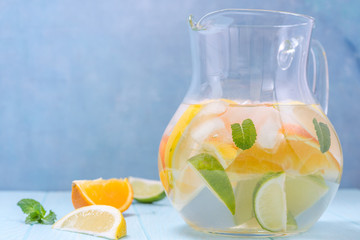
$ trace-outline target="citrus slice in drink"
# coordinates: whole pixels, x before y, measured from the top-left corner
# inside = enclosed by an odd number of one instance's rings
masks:
[[[172,189],[174,193],[168,191],[168,195],[173,199],[177,198],[180,209],[186,203],[194,197],[194,193],[197,193],[201,188],[205,186],[203,181],[196,181],[189,183],[188,179],[198,179],[197,173],[192,170],[186,170],[188,158],[203,152],[202,144],[207,137],[216,130],[224,128],[224,123],[217,117],[226,111],[229,104],[225,101],[221,100],[216,100],[194,105],[190,105],[176,124],[170,135],[165,152],[165,164],[167,169],[168,181],[162,179],[163,184],[168,182],[169,189]],[[177,134],[178,131],[178,138],[172,137],[173,134]],[[172,150],[172,154],[168,152]],[[190,189],[194,189],[193,193]],[[178,196],[171,196],[174,194]],[[173,138],[178,140],[172,140]]]
[[[280,172],[278,173],[269,173],[264,176],[258,183],[255,189],[254,194],[254,210],[255,216],[258,222],[263,229],[274,232],[284,231],[286,230],[287,220],[286,193],[285,195],[285,172]]]
[[[296,125],[305,131],[317,141],[317,137],[316,130],[313,123],[313,119],[315,119],[319,122],[323,122],[329,127],[330,131],[330,135],[331,143],[330,148],[328,152],[338,163],[336,164],[342,166],[342,151],[341,147],[339,143],[338,137],[331,123],[326,116],[319,105],[306,105],[300,102],[294,102],[293,106],[280,105],[279,107],[280,113],[282,117],[286,115],[291,117],[292,121],[292,125]],[[340,175],[330,171],[326,173],[326,178],[330,180],[337,180],[335,179],[331,178],[338,175]]]
[[[200,153],[202,149],[202,143],[214,133],[219,130],[225,129],[225,125],[222,119],[218,118],[227,111],[230,100],[221,100],[208,101],[200,104],[190,105],[177,122],[169,138],[165,152],[165,163],[167,167],[179,170],[183,169],[187,162],[183,160]]]
[[[169,125],[165,132],[160,144],[159,151],[159,165],[162,170],[160,173],[160,178],[166,191],[170,194],[170,192],[173,188],[173,182],[174,178],[172,169],[173,167],[173,157],[175,150],[177,147],[180,139],[181,139],[187,128],[193,119],[198,113],[203,106],[199,104],[194,104],[192,105],[180,105],[179,109],[178,109],[170,123],[176,120],[177,116],[180,115],[179,119],[173,126]]]
[[[193,168],[198,172],[203,179],[207,186],[225,205],[234,216],[235,212],[235,199],[233,189],[229,179],[223,167],[215,157],[209,154],[203,153],[195,156],[189,159],[188,161]]]
[[[295,125],[287,124],[289,125],[284,125],[282,130],[285,136],[286,142],[289,149],[291,149],[296,157],[292,160],[291,164],[291,170],[296,170],[301,175],[307,175],[312,174],[321,173],[325,178],[335,180],[340,176],[341,168],[340,164],[330,151],[323,153],[320,150],[320,146],[318,141],[312,135],[299,125]]]
[[[197,172],[197,170],[191,167],[189,163],[179,174],[175,181],[173,193],[171,197],[173,201],[174,207],[179,211],[198,195],[199,192],[205,187],[205,183],[201,177]]]
[[[236,157],[238,152],[238,148],[232,143],[221,142],[217,141],[212,141],[208,142],[204,142],[203,147],[204,151],[207,152],[215,154],[215,155],[221,164],[225,169],[229,166]]]
[[[182,136],[182,135],[192,120],[198,113],[202,107],[202,105],[198,104],[192,104],[194,105],[189,105],[176,123],[173,128],[166,142],[166,146],[162,148],[165,153],[161,153],[164,157],[164,161],[163,165],[170,168],[172,167],[172,157],[179,141]]]
[[[146,203],[150,203],[161,200],[162,199],[166,196],[165,193],[164,189],[160,181],[157,181],[145,179],[141,178],[129,177],[129,181],[133,189],[134,195],[134,199],[140,202]]]
[[[100,178],[95,180],[79,180],[73,181],[72,186],[72,202],[74,207],[78,208],[90,205],[107,205],[112,206],[118,209],[123,212],[129,208],[132,202],[133,198],[133,190],[130,184],[127,179],[115,179],[115,178],[107,180]]]
[[[236,208],[234,217],[234,221],[236,225],[240,225],[246,222],[254,217],[253,204],[253,195],[255,188],[257,184],[261,178],[261,176],[256,176],[256,175],[250,177],[246,179],[242,179],[237,182],[235,189],[235,196]]]
[[[53,225],[53,228],[61,230],[82,233],[102,237],[110,239],[118,239],[126,235],[126,223],[124,218],[121,212],[117,209],[113,207],[104,205],[93,205],[76,209],[65,216],[58,221]]]
[[[288,231],[292,231],[297,230],[298,226],[297,227],[297,223],[295,219],[295,218],[289,210],[287,212],[287,226],[286,230]]]
[[[285,183],[286,197],[287,207],[289,211],[292,215],[296,217],[303,212],[311,207],[327,193],[329,189],[323,177],[319,175],[309,175],[305,176],[287,176]]]
[[[273,152],[269,151],[256,142],[251,148],[239,153],[235,159],[226,170],[228,173],[235,174],[264,174],[268,172],[276,172],[285,171],[294,175],[322,174],[327,179],[337,179],[340,175],[341,171],[341,167],[338,161],[329,151],[324,153],[320,152],[320,147],[318,141],[304,129],[299,125],[286,124],[279,130],[279,134],[283,134],[283,137],[276,148]]]

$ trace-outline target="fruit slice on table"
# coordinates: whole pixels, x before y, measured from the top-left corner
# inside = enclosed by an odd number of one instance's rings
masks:
[[[72,200],[74,208],[79,208],[84,206],[93,205],[107,205],[112,206],[118,209],[122,212],[128,209],[132,202],[133,198],[133,190],[130,184],[127,179],[115,179],[115,178],[106,180],[101,178],[94,180],[79,180],[73,181],[72,186]]]
[[[278,173],[269,173],[264,176],[259,182],[254,192],[254,211],[256,219],[263,229],[274,232],[282,231],[286,231],[287,219],[287,212],[285,190],[285,173],[280,172]]]
[[[53,228],[56,229],[81,233],[102,237],[112,239],[117,239],[126,235],[126,223],[124,218],[122,214],[119,210],[115,208],[110,206],[100,205],[94,205],[90,206],[84,207],[74,210],[62,218],[53,225]]]
[[[146,203],[150,203],[161,200],[162,199],[166,196],[165,193],[164,189],[160,181],[157,181],[145,179],[141,178],[129,177],[129,181],[133,189],[134,195],[134,199],[140,202]]]
[[[328,187],[324,181],[323,177],[316,175],[310,175],[306,176],[300,176],[292,177],[287,175],[285,185],[286,195],[287,207],[290,213],[295,217],[296,217],[304,211],[312,206],[327,193]]]
[[[195,156],[189,159],[188,161],[191,165],[191,166],[195,168],[204,180],[209,189],[217,196],[219,200],[221,200],[234,216],[235,212],[235,199],[231,183],[223,167],[215,157],[209,154],[203,153]]]

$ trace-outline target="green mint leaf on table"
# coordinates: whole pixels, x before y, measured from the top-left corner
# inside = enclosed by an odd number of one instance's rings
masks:
[[[329,149],[331,144],[330,131],[328,127],[325,123],[319,122],[318,122],[314,117],[313,122],[316,132],[320,146],[320,151],[323,153],[327,152]]]
[[[23,199],[21,200],[16,204],[22,209],[22,210],[25,214],[29,214],[34,211],[35,211],[34,209],[36,205],[41,204],[35,200],[31,199]]]
[[[39,214],[37,213],[39,212],[32,212],[26,217],[25,222],[27,224],[34,224],[39,223],[40,220],[41,222],[41,218]]]
[[[254,123],[251,119],[247,119],[243,121],[241,125],[239,123],[235,123],[231,125],[232,133],[232,137],[234,142],[237,147],[243,150],[245,150],[251,148],[255,142],[257,135]]]
[[[43,220],[43,224],[53,224],[55,222],[56,218],[56,214],[52,211],[50,210],[47,216],[46,216],[41,220]]]
[[[206,153],[202,153],[195,156],[189,159],[188,161],[193,168],[200,174],[202,178],[206,181],[207,185],[225,205],[234,216],[235,213],[235,198],[232,186],[228,176],[223,167],[220,163],[215,157],[211,155]]]
[[[42,205],[37,201],[32,199],[21,199],[17,204],[22,210],[25,214],[29,214],[28,215],[25,220],[26,225],[27,224],[37,224],[35,223],[44,224],[52,224],[56,221],[56,217],[55,213],[50,210],[49,214],[45,217],[46,212]]]

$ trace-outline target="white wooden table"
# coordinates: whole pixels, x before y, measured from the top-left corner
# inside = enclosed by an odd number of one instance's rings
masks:
[[[70,192],[40,192],[18,191],[0,191],[0,240],[74,240],[98,240],[103,238],[51,229],[50,225],[26,225],[24,222],[25,216],[16,204],[21,198],[32,198],[42,203],[46,210],[53,210],[59,219],[73,210]],[[165,199],[153,204],[142,204],[134,202],[132,205],[124,214],[127,224],[127,236],[122,239],[126,240],[163,240],[210,239],[234,239],[215,235],[205,234],[191,229],[171,206],[168,200]],[[345,189],[338,192],[333,202],[318,223],[306,233],[281,239],[332,240],[360,240],[360,190],[354,189]]]

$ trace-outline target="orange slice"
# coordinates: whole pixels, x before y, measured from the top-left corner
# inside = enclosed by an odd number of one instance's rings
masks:
[[[92,205],[107,205],[112,206],[118,209],[122,212],[126,211],[132,203],[133,199],[133,191],[131,186],[127,179],[115,179],[115,178],[106,180],[101,178],[94,180],[79,180],[73,181],[72,186],[72,199],[73,205],[76,209],[82,207]]]
[[[292,125],[285,125],[280,130],[281,133],[286,133],[284,138],[275,152],[269,153],[258,144],[256,144],[251,148],[240,153],[226,171],[240,174],[261,174],[269,172],[277,172],[284,171],[302,175],[318,173],[324,174],[324,178],[335,178],[341,173],[341,166],[335,157],[329,152],[321,153],[318,141],[304,129],[300,126]]]

